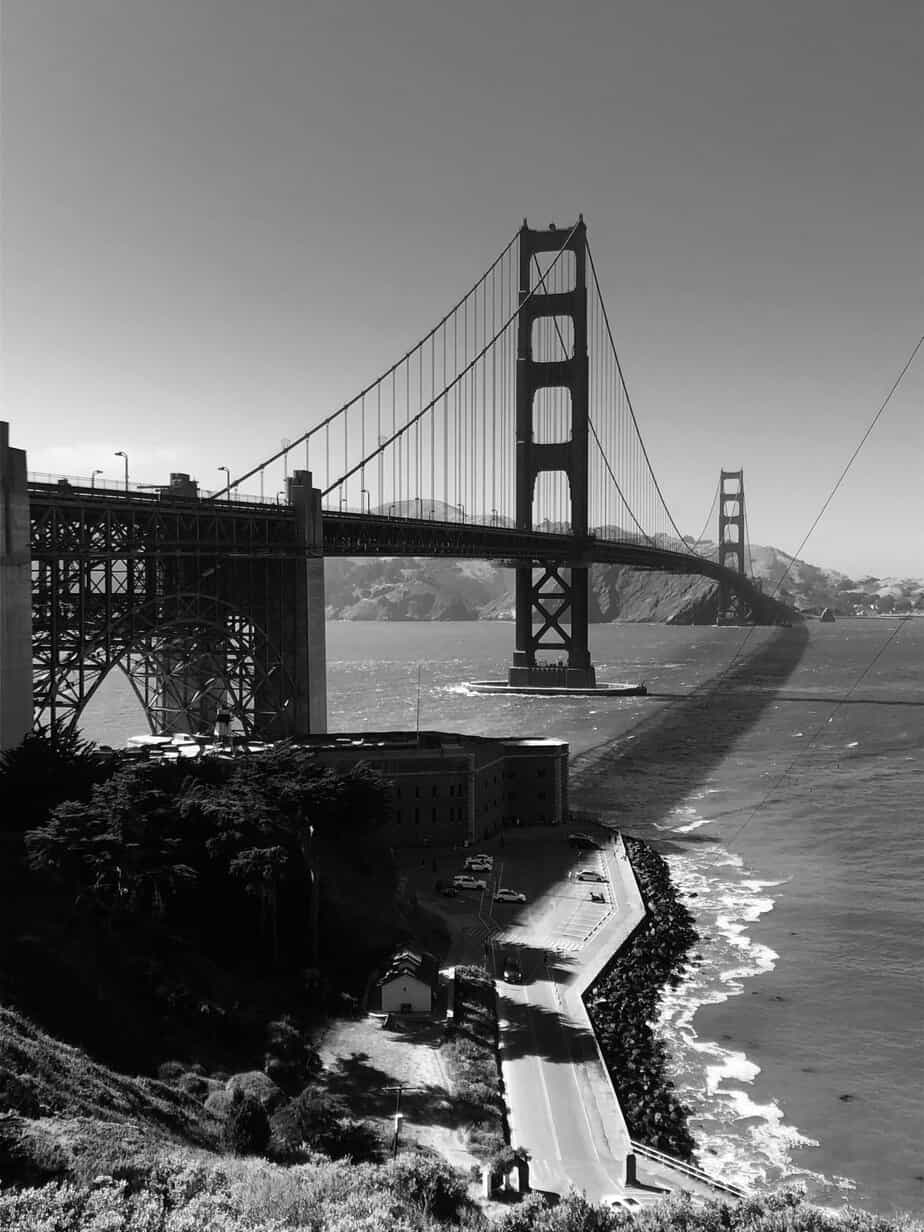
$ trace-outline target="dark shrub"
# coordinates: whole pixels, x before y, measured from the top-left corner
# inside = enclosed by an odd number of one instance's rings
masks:
[[[387,1182],[395,1193],[418,1206],[424,1213],[434,1219],[443,1221],[456,1220],[462,1207],[467,1203],[467,1179],[442,1159],[420,1154],[415,1154],[399,1158],[387,1166]]]
[[[285,1104],[285,1095],[269,1077],[261,1071],[254,1070],[234,1074],[227,1081],[226,1088],[232,1097],[237,1090],[259,1101],[269,1115]]]
[[[190,1072],[182,1075],[176,1084],[179,1090],[203,1102],[214,1088],[216,1089],[217,1084],[211,1084],[207,1078]]]
[[[40,1105],[36,1090],[35,1080],[31,1076],[18,1074],[0,1065],[0,1112],[17,1112],[29,1118],[37,1118],[40,1114]]]
[[[308,1088],[272,1117],[271,1123],[273,1155],[281,1162],[296,1160],[306,1152],[320,1152],[336,1159],[349,1158],[356,1162],[374,1161],[381,1156],[382,1144],[374,1127],[365,1122],[352,1120],[344,1115],[345,1109],[340,1101],[315,1088]]]
[[[161,1081],[167,1083],[177,1082],[187,1071],[187,1067],[181,1062],[175,1060],[172,1060],[161,1063],[157,1068],[157,1078]]]
[[[230,1109],[232,1098],[224,1088],[211,1090],[204,1102],[205,1111],[220,1119],[225,1118]]]
[[[237,1155],[263,1154],[268,1146],[270,1135],[269,1121],[265,1110],[258,1100],[237,1090],[232,1096],[232,1100],[222,1131],[222,1142],[225,1149]]]
[[[272,1128],[274,1146],[282,1152],[297,1150],[304,1147],[333,1156],[338,1155],[343,1131],[342,1120],[345,1109],[341,1102],[329,1096],[316,1088],[307,1088],[272,1117]]]

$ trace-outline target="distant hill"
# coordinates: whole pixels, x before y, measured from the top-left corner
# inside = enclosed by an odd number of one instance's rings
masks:
[[[763,580],[764,592],[771,593],[779,589],[779,596],[805,615],[815,615],[828,606],[837,615],[869,615],[905,611],[924,610],[924,578],[880,578],[868,575],[855,580],[842,572],[814,565],[793,557],[777,548],[752,545],[750,549],[751,570],[754,576]],[[715,545],[710,542],[697,545],[699,551],[712,549],[711,554],[715,555]]]
[[[390,558],[330,558],[325,561],[327,618],[349,620],[512,620],[514,616],[514,573],[511,569],[486,561],[398,557]],[[754,545],[750,550],[753,574],[762,581],[765,594],[776,592],[783,602],[806,615],[817,615],[827,606],[840,616],[909,610],[924,610],[924,582],[920,579],[851,579],[844,574],[795,559],[777,548]],[[591,571],[591,620],[694,624],[714,622],[717,590],[716,583],[701,577],[635,570],[625,565],[596,565]],[[459,511],[434,503],[434,517],[439,520],[461,520]],[[714,556],[715,544],[702,541],[697,549]],[[417,510],[401,507],[405,516]],[[665,541],[665,546],[677,547],[675,541]]]

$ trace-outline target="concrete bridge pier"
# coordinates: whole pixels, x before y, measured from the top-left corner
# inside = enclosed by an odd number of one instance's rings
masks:
[[[286,725],[293,736],[327,732],[326,655],[326,625],[321,492],[312,486],[311,472],[297,469],[288,482],[289,501],[295,510],[299,540],[304,549],[304,557],[298,564],[295,586],[294,672],[295,690],[293,713]]]
[[[32,613],[30,527],[26,451],[9,447],[9,423],[0,420],[0,751],[17,746],[31,729],[33,716]]]

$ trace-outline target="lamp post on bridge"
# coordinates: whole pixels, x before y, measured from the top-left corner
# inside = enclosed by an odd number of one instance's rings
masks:
[[[90,484],[91,490],[95,490],[95,479],[97,475],[101,475],[104,473],[102,469],[97,468],[92,471],[90,478],[91,482]]]
[[[491,526],[497,526],[498,513],[496,508],[492,508],[491,513]]]
[[[461,503],[454,506],[460,513],[462,523],[465,524],[465,509],[464,504]]]
[[[226,498],[229,503],[231,499],[230,470],[229,467],[225,466],[217,466],[218,470],[225,473],[226,477]]]
[[[128,493],[129,487],[129,461],[127,452],[120,450],[119,451],[115,451],[114,456],[122,457],[124,462],[124,480],[125,492]]]
[[[361,513],[368,512],[371,516],[371,497],[369,491],[364,488],[360,488],[361,506]],[[366,498],[364,503],[364,497]]]

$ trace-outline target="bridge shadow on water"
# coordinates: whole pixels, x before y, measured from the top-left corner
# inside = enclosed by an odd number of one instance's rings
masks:
[[[728,668],[687,694],[653,694],[653,701],[664,701],[656,713],[630,731],[571,759],[570,805],[598,816],[602,821],[643,837],[664,851],[720,841],[720,835],[672,834],[669,839],[654,828],[701,786],[747,732],[753,729],[779,698],[780,692],[801,660],[810,639],[806,626],[800,625],[775,630],[751,651],[745,650]]]
[[[703,784],[740,741],[776,703],[778,694],[799,664],[809,640],[808,630],[802,625],[771,630],[750,651],[746,648],[729,666],[688,693],[660,700],[654,695],[655,713],[625,732],[571,759],[571,807],[596,816],[604,823],[645,839],[663,853],[721,843],[721,834],[670,833],[654,828]],[[555,935],[532,945],[518,927],[519,907],[491,917],[498,933],[513,929],[510,939],[496,941],[493,958],[495,973],[500,976],[507,951],[517,957],[522,968],[529,1013],[516,1003],[522,995],[498,978],[499,1013],[510,1025],[504,1032],[505,1055],[512,1060],[531,1055],[564,1064],[598,1059],[596,1042],[591,1032],[566,1017],[547,983],[554,977],[560,987],[574,967],[574,953],[557,957]],[[505,831],[505,847],[495,853],[504,863],[507,878],[527,877],[531,901],[550,891],[581,902],[591,891],[582,884],[562,888],[563,868],[580,857],[566,846],[566,835],[541,828]],[[442,871],[449,874],[455,854],[446,852]],[[731,810],[712,816],[737,817]],[[441,900],[440,911],[452,910]]]

